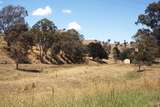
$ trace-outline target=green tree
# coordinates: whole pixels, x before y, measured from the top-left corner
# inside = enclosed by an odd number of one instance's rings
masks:
[[[21,63],[27,63],[28,61],[27,56],[26,56],[29,49],[31,49],[33,42],[33,40],[32,35],[28,35],[28,26],[25,24],[18,23],[14,25],[9,27],[7,32],[7,36],[5,36],[5,39],[9,45],[8,45],[11,56],[13,58],[16,60],[16,69],[18,69],[18,64]]]
[[[111,40],[109,39],[108,38],[107,42],[103,42],[103,46],[106,52],[109,54],[111,53],[111,47],[112,47],[110,43]]]
[[[24,7],[20,6],[16,6],[10,5],[5,7],[0,10],[0,32],[4,33],[5,35],[5,39],[7,42],[9,49],[11,53],[11,56],[16,59],[16,67],[18,70],[18,63],[24,61],[23,57],[21,56],[25,56],[26,51],[27,53],[28,45],[25,44],[29,43],[25,41],[27,41],[27,38],[25,38],[21,35],[25,32],[28,31],[28,27],[25,23],[25,17],[28,16],[27,10]]]
[[[157,51],[157,43],[154,41],[156,41],[154,37],[150,31],[151,30],[145,29],[139,29],[135,36],[134,37],[134,38],[136,42],[136,50],[134,56],[135,61],[136,61],[139,66],[139,70],[137,71],[141,71],[141,67],[143,64],[148,65],[152,64],[153,60],[154,61]]]
[[[65,57],[71,61],[71,63],[82,63],[84,60],[83,61],[84,53],[82,42],[83,38],[82,35],[78,34],[80,33],[73,29],[70,30],[64,31],[60,31],[56,33],[54,37],[54,41],[52,45],[52,55],[54,56],[58,54],[60,54],[60,52],[63,52]]]
[[[57,29],[57,28],[53,22],[45,18],[39,21],[34,25],[33,26],[31,31],[34,33],[35,41],[39,46],[40,52],[40,59],[43,63],[43,57],[47,55],[46,54],[49,48],[51,48],[52,44],[54,41],[54,35]]]
[[[119,59],[122,61],[126,59],[130,59],[132,63],[133,59],[133,55],[135,50],[134,48],[125,48],[121,53],[120,51]]]
[[[114,48],[112,50],[112,54],[115,61],[118,62],[116,61],[120,59],[120,50],[118,49],[118,45],[116,44]]]
[[[16,6],[10,5],[8,6],[7,6],[1,9],[3,10],[0,10],[0,32],[6,33],[6,31],[7,33],[9,29],[7,29],[11,27],[9,26],[12,26],[18,23],[25,24],[25,17],[28,16],[27,10],[23,7],[21,6]]]
[[[96,58],[101,59],[108,59],[108,54],[106,50],[105,52],[105,50],[101,44],[97,42],[98,43],[92,43],[94,42],[91,43],[88,45],[89,55],[90,56],[93,58],[94,61]]]
[[[159,47],[159,51],[158,55],[160,56],[160,1],[156,2],[154,2],[148,5],[146,9],[144,14],[139,15],[138,20],[136,23],[137,24],[141,23],[142,24],[148,27],[150,27],[148,28],[153,30],[151,31],[153,36],[155,37],[156,42],[157,42]]]

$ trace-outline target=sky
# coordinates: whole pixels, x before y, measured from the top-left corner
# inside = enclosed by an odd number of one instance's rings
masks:
[[[140,25],[136,25],[135,22],[137,21],[138,15],[144,13],[144,11],[148,4],[153,2],[157,2],[159,0],[0,0],[0,8],[2,8],[8,5],[20,5],[26,8],[29,14],[30,15],[26,17],[26,21],[29,23],[30,27],[40,20],[40,19],[47,18],[53,21],[59,29],[64,29],[62,28],[71,29],[73,28],[77,30],[82,34],[83,34],[86,39],[95,39],[103,41],[108,41],[106,40],[111,39],[113,41],[119,41],[121,42],[125,40],[130,41],[132,40],[132,37],[136,32],[138,28],[143,27]]]

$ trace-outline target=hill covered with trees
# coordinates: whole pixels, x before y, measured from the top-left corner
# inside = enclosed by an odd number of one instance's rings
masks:
[[[138,19],[136,24],[141,24],[147,26],[147,27],[138,30],[133,37],[134,41],[135,42],[127,43],[125,40],[122,44],[118,42],[111,44],[109,39],[107,42],[93,41],[86,44],[84,36],[74,29],[59,29],[53,21],[46,18],[40,20],[31,27],[26,23],[25,19],[28,15],[27,11],[24,7],[20,6],[16,6],[10,5],[5,7],[0,10],[0,26],[1,36],[5,41],[7,45],[4,47],[8,54],[8,56],[12,58],[17,64],[17,69],[19,63],[33,63],[56,64],[75,64],[86,63],[87,57],[91,57],[94,61],[99,62],[103,62],[102,59],[107,59],[111,56],[115,61],[120,60],[122,61],[126,59],[130,59],[131,63],[139,64],[139,70],[141,65],[145,64],[146,65],[150,65],[156,61],[160,56],[160,39],[159,41],[160,35],[159,31],[160,27],[159,20],[160,22],[160,2],[155,2],[148,5],[146,9],[144,14],[139,15]]]

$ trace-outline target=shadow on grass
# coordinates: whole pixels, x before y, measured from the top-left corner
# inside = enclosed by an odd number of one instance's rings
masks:
[[[125,76],[125,78],[129,80],[138,79],[142,77],[143,73],[143,71],[139,72],[128,72]]]
[[[137,72],[144,72],[146,70],[137,70]]]
[[[38,73],[40,73],[44,70],[40,69],[24,69],[20,68],[17,70],[25,72]]]

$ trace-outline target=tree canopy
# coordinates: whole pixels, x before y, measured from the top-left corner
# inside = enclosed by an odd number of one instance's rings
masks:
[[[9,27],[14,25],[18,23],[25,24],[25,17],[28,16],[27,10],[23,7],[21,6],[16,6],[10,5],[8,6],[7,6],[1,9],[3,10],[0,10],[0,31],[5,33],[8,29]]]
[[[148,29],[139,29],[135,36],[134,37],[134,38],[136,42],[136,50],[134,55],[134,59],[139,65],[139,72],[140,70],[140,66],[143,64],[149,65],[153,63],[153,62],[156,57],[157,51],[158,51],[157,47],[157,43],[155,42],[155,38],[152,34]]]
[[[102,59],[108,59],[108,54],[100,43],[96,42],[98,43],[93,43],[93,42],[89,44],[88,47],[89,52],[89,56],[93,57],[93,59],[97,58]]]
[[[138,19],[136,23],[137,24],[142,23],[140,24],[145,25],[149,28],[147,29],[151,29],[151,32],[154,34],[152,34],[155,38],[158,44],[160,44],[160,1],[158,2],[154,2],[148,5],[146,9],[145,8],[145,13],[140,15],[139,15]]]

